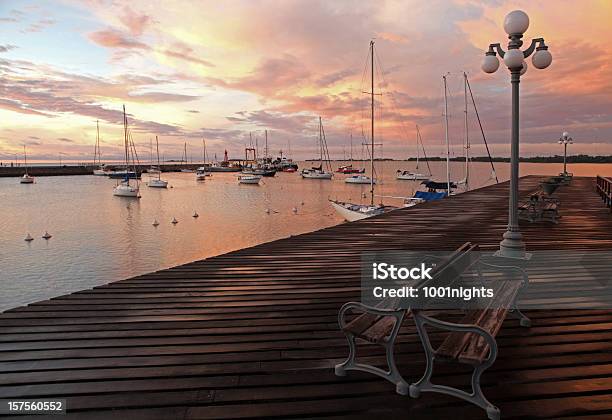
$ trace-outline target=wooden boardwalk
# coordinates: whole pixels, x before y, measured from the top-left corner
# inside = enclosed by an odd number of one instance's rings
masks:
[[[338,329],[336,318],[339,307],[348,300],[359,300],[359,251],[377,249],[406,250],[451,250],[469,239],[487,249],[496,248],[507,223],[507,184],[500,184],[419,206],[270,243],[17,308],[0,315],[0,398],[66,398],[70,417],[87,418],[172,419],[269,417],[403,417],[412,419],[487,418],[483,411],[456,399],[428,393],[416,400],[394,394],[394,386],[377,377],[353,372],[343,379],[333,375],[333,365],[347,357],[346,341]],[[494,366],[482,376],[484,393],[502,410],[502,418],[580,417],[594,419],[612,419],[612,311],[569,309],[527,312],[534,322],[531,329],[520,328],[515,320],[508,320],[498,336],[499,356]],[[562,218],[558,225],[521,224],[529,248],[533,250],[563,249],[612,251],[612,216],[594,190],[594,178],[576,178],[571,185],[559,190]],[[423,374],[424,354],[409,320],[401,334],[397,351],[400,369],[407,381],[415,381]],[[442,364],[434,376],[439,383],[467,384],[469,379],[464,369]],[[378,347],[363,347],[362,360],[383,364],[384,357]],[[585,278],[583,302],[596,297],[602,285]],[[537,275],[531,278],[536,297],[546,295],[547,277]],[[539,177],[522,178],[520,191],[524,196],[537,188]]]

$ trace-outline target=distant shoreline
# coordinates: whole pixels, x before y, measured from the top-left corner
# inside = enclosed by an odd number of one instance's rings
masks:
[[[582,163],[612,163],[612,155],[595,156],[585,155],[574,155],[570,156],[567,156],[567,164]],[[563,163],[563,156],[557,155],[553,156],[520,157],[519,162],[530,163]],[[489,162],[489,158],[486,156],[477,156],[469,158],[471,162]],[[412,157],[407,159],[393,159],[389,158],[383,159],[375,159],[375,161],[416,161],[416,157]],[[445,161],[446,157],[435,157],[419,158],[420,161]],[[492,162],[510,162],[510,157],[492,157]],[[449,161],[465,161],[465,157],[451,157]],[[349,160],[338,159],[334,159],[335,162],[349,162]],[[306,162],[318,161],[318,159],[307,159]],[[354,159],[355,162],[362,162],[366,160],[360,160]]]

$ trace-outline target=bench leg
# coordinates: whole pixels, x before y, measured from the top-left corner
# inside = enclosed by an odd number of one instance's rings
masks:
[[[497,356],[497,345],[494,338],[480,330],[475,328],[464,327],[455,329],[447,323],[429,319],[426,321],[418,316],[414,317],[418,332],[425,351],[427,364],[425,373],[419,381],[410,385],[409,392],[411,397],[418,398],[421,392],[436,392],[456,397],[476,405],[486,410],[488,418],[492,420],[500,420],[500,410],[485,397],[481,389],[480,380],[482,373],[494,363]],[[471,378],[472,394],[449,386],[433,384],[431,381],[435,359],[435,353],[428,336],[425,326],[426,323],[430,323],[435,326],[448,330],[452,330],[459,331],[463,330],[473,332],[484,337],[489,345],[490,349],[489,357],[481,364],[475,367]]]
[[[387,380],[396,385],[396,392],[401,395],[407,395],[409,386],[400,373],[394,358],[394,349],[395,341],[399,331],[399,323],[386,340],[381,343],[385,349],[386,355],[386,359],[389,370],[387,371],[374,366],[360,363],[356,363],[356,343],[355,336],[351,333],[345,331],[349,346],[349,355],[346,361],[336,365],[334,371],[337,376],[346,376],[346,371],[353,370],[365,372],[373,374]]]

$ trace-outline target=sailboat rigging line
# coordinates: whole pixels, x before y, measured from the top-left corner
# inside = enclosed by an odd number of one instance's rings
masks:
[[[466,81],[467,87],[469,91],[477,119],[481,132],[486,149],[492,169],[492,173],[493,173],[495,177],[496,183],[500,183],[499,182],[495,169],[494,165],[486,138],[476,105],[474,97],[469,80],[466,75]]]
[[[418,140],[420,142],[425,160],[428,168],[428,173],[431,177],[432,173],[426,153],[418,125],[416,127],[417,130]]]

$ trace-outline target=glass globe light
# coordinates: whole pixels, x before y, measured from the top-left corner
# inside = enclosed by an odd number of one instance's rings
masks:
[[[542,69],[547,68],[551,64],[552,60],[552,56],[550,52],[546,49],[542,49],[536,51],[532,58],[532,63],[536,69]]]
[[[528,15],[524,12],[520,10],[516,10],[511,12],[505,17],[504,22],[504,28],[505,32],[509,35],[514,34],[521,34],[525,33],[529,26],[529,19]]]
[[[564,132],[563,131],[562,136],[564,139],[568,137],[569,135],[569,133],[568,132]]]
[[[515,68],[520,68],[524,61],[524,57],[523,52],[519,49],[510,49],[505,53],[504,58],[504,62],[506,66],[510,69]]]
[[[528,68],[527,64],[524,60],[522,63],[522,68],[520,72],[520,74],[521,76],[525,74]]]
[[[481,68],[485,73],[492,73],[496,72],[499,67],[499,61],[496,55],[485,55],[484,59],[482,63]]]

